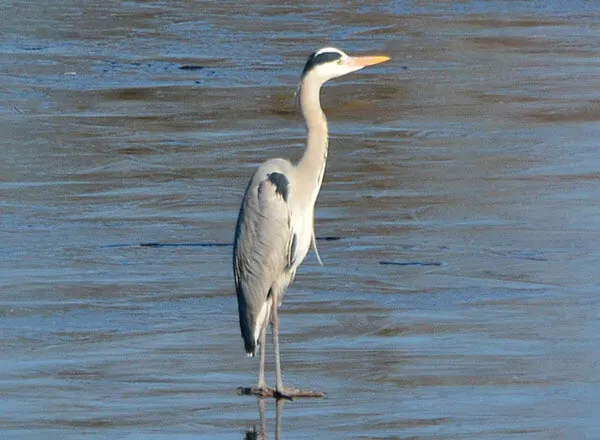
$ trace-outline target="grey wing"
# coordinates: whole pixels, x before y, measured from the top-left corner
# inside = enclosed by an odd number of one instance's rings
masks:
[[[270,296],[272,287],[284,290],[294,277],[293,265],[295,256],[297,239],[292,229],[291,214],[287,199],[290,188],[290,183],[285,173],[278,167],[268,167],[262,166],[247,187],[240,211],[235,235],[233,264],[241,331],[247,353],[252,356],[255,352],[260,331],[269,317],[271,304]]]

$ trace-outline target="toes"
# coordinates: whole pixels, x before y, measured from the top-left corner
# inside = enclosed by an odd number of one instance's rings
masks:
[[[281,390],[276,390],[276,397],[281,398],[292,400],[298,397],[324,397],[325,393],[321,392],[317,392],[310,390],[304,390],[296,388],[285,388]]]
[[[274,390],[267,386],[263,386],[259,387],[255,386],[253,387],[238,387],[238,395],[253,395],[261,397],[270,397],[274,396]]]
[[[281,391],[277,390],[275,391],[274,396],[278,399],[294,400],[293,399],[294,395],[293,390],[286,389]]]
[[[252,395],[260,397],[274,397],[278,399],[283,399],[292,400],[298,397],[325,397],[325,393],[321,392],[317,392],[310,390],[303,390],[296,388],[287,388],[275,389],[264,385],[266,386],[242,387],[238,388],[238,395]]]
[[[273,396],[274,392],[273,389],[272,389],[268,387],[262,387],[255,389],[255,394],[262,397],[266,397]]]

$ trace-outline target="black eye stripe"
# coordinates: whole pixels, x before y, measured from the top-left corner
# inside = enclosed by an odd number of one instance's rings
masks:
[[[343,56],[336,52],[324,52],[319,54],[315,53],[311,55],[305,65],[302,75],[302,77],[310,70],[317,65],[333,61],[339,59]]]

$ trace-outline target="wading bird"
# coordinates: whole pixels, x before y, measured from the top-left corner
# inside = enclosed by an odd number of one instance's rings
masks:
[[[260,365],[257,385],[244,391],[249,394],[289,398],[298,397],[323,396],[323,393],[284,388],[281,373],[279,345],[279,321],[278,310],[284,294],[294,277],[298,267],[304,259],[312,242],[318,259],[314,231],[314,207],[321,185],[325,169],[328,149],[328,125],[320,104],[320,89],[326,81],[372,65],[387,61],[390,57],[382,56],[352,57],[337,49],[328,47],[320,50],[310,56],[303,71],[299,88],[301,109],[307,128],[307,139],[305,152],[297,164],[281,158],[268,160],[260,166],[250,181],[243,198],[236,226],[233,255],[233,268],[238,304],[241,333],[248,356],[254,357],[260,346]],[[269,388],[265,381],[265,348],[267,324],[271,320],[276,370],[276,389]]]

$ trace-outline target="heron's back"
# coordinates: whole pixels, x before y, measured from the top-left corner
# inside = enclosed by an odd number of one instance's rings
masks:
[[[289,208],[283,194],[287,188],[285,180],[290,174],[291,164],[283,159],[275,159],[266,162],[259,168],[247,187],[239,213],[235,234],[233,254],[233,266],[241,331],[246,351],[250,356],[255,354],[259,334],[270,314],[270,296],[273,289],[277,289],[280,299],[293,278],[295,270],[289,264],[289,251],[291,236],[289,217]],[[281,182],[271,176],[274,174],[281,174]]]

